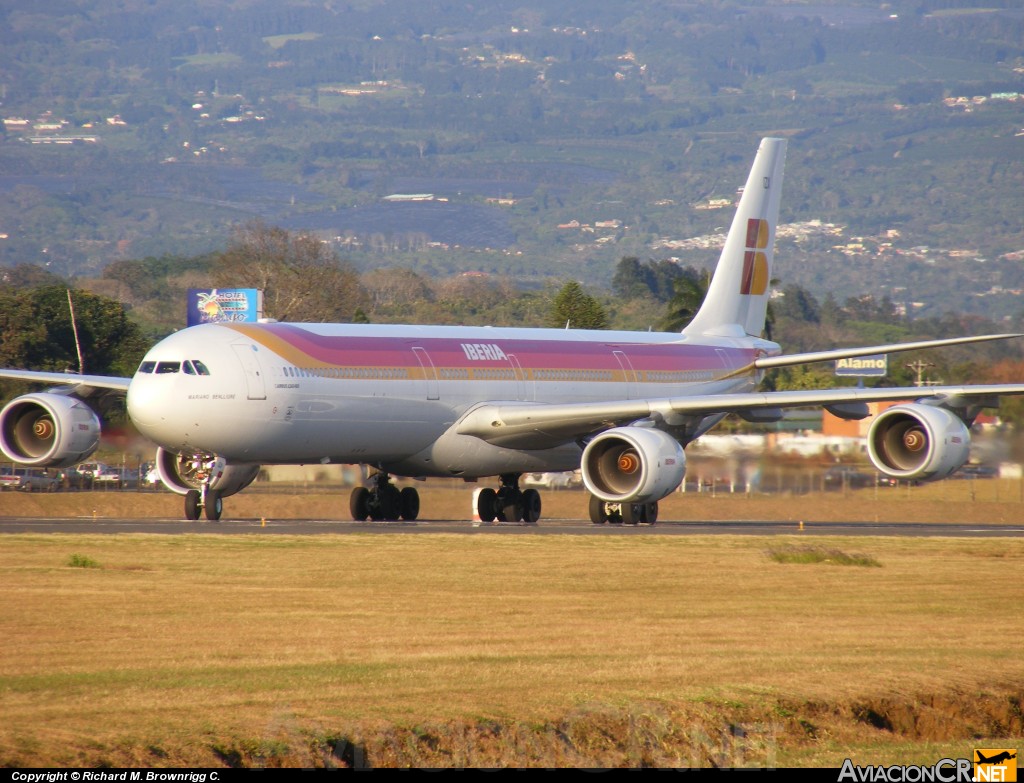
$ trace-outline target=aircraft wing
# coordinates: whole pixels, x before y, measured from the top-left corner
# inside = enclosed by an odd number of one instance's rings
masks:
[[[96,390],[108,390],[126,393],[131,379],[122,377],[90,375],[83,375],[68,373],[0,369],[0,380],[5,378],[46,384],[65,385],[78,396],[86,397]]]
[[[759,369],[764,369],[827,361],[834,361],[839,359],[924,349],[1024,337],[1024,334],[1016,333],[997,334],[950,338],[904,343],[889,344],[851,348],[843,348],[797,354],[762,357],[755,360],[753,366]]]
[[[544,448],[587,436],[608,428],[647,419],[670,426],[682,424],[689,418],[725,413],[736,413],[752,419],[775,420],[782,408],[822,406],[845,418],[864,418],[867,414],[866,403],[881,401],[918,401],[950,408],[966,408],[972,406],[993,406],[1000,395],[1024,395],[1024,384],[880,388],[847,388],[687,396],[657,399],[583,403],[499,403],[482,405],[469,412],[456,427],[460,434],[471,435],[497,445],[513,448]]]

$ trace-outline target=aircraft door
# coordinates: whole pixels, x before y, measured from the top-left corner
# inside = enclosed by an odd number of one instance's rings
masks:
[[[526,401],[535,400],[535,390],[534,381],[527,376],[515,354],[507,354],[507,359],[512,366],[514,375],[516,379],[516,387],[517,399]]]
[[[719,377],[728,377],[732,372],[735,369],[728,353],[725,349],[714,349],[726,372],[721,376],[716,375],[716,379]]]
[[[247,399],[252,400],[266,400],[266,389],[261,366],[258,356],[256,346],[246,343],[238,343],[231,346],[243,366],[247,388]]]
[[[431,400],[439,400],[439,388],[437,372],[435,367],[429,355],[425,349],[417,346],[411,348],[423,372],[423,377],[426,382],[426,399]]]
[[[638,396],[637,385],[637,375],[628,357],[623,351],[615,350],[613,354],[617,360],[623,372],[627,385],[627,399],[633,399]]]

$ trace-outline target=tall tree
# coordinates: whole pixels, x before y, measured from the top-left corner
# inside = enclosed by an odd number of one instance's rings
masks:
[[[569,281],[560,290],[553,300],[551,311],[550,322],[552,326],[585,329],[604,329],[608,327],[608,317],[602,305],[592,296],[586,293],[577,281]]]
[[[666,313],[658,327],[665,331],[680,331],[693,319],[700,307],[706,295],[709,282],[707,275],[699,273],[688,266],[683,275],[674,281],[674,294],[668,303]]]
[[[283,321],[303,321],[318,322],[351,320],[358,309],[368,309],[369,299],[354,269],[347,263],[340,260],[331,248],[314,235],[306,233],[292,233],[282,228],[266,226],[261,220],[245,224],[237,230],[232,242],[224,252],[214,258],[212,272],[215,284],[224,287],[249,287],[264,290],[264,308],[267,316]]]
[[[21,291],[0,287],[0,366],[53,371],[78,370],[77,353],[69,309],[67,288],[62,285],[50,285]],[[83,291],[72,291],[78,336],[82,352],[84,373],[131,376],[148,346],[136,324],[130,320],[120,302]]]

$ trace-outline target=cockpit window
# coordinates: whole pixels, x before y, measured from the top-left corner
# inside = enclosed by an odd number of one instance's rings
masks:
[[[190,375],[209,376],[210,373],[207,367],[199,360],[188,360],[183,363],[183,369],[184,373]]]
[[[178,373],[181,368],[181,362],[169,362],[165,361],[163,362],[159,362],[156,368],[156,374],[171,374]]]
[[[138,370],[139,373],[153,373],[156,366],[156,362],[152,361],[143,361],[140,366]]]

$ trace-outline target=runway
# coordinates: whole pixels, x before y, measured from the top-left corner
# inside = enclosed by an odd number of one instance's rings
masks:
[[[766,521],[660,522],[652,526],[595,525],[585,520],[558,519],[544,520],[535,525],[499,523],[485,524],[463,521],[424,520],[413,522],[354,522],[350,521],[231,519],[218,522],[165,519],[95,519],[88,517],[54,518],[1,517],[0,534],[129,534],[300,535],[399,534],[528,535],[642,536],[655,535],[749,535],[769,536],[790,535],[813,536],[954,537],[968,538],[1024,537],[1024,525],[1004,525],[856,522],[788,522]]]

